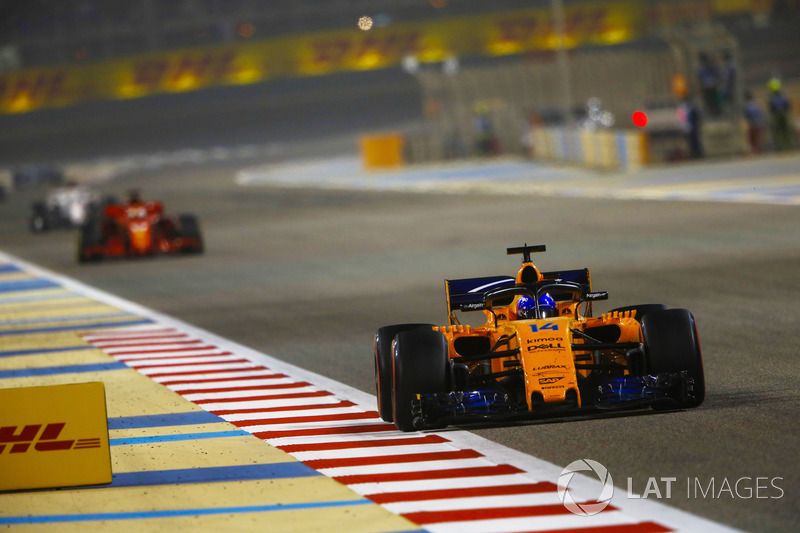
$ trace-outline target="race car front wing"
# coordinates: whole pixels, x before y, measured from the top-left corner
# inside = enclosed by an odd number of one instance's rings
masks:
[[[421,429],[445,424],[492,420],[505,420],[540,415],[552,415],[555,411],[559,412],[581,410],[573,405],[547,407],[541,410],[529,411],[526,402],[514,400],[512,395],[500,389],[488,389],[473,391],[460,391],[418,394],[412,404],[415,428]],[[608,378],[598,385],[592,406],[600,410],[623,409],[651,405],[662,408],[682,404],[695,395],[695,382],[686,372],[674,373],[665,372],[653,375],[634,377]]]

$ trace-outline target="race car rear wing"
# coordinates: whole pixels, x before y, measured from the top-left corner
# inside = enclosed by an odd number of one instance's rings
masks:
[[[484,310],[485,306],[484,298],[487,292],[501,288],[514,287],[516,278],[509,276],[491,276],[487,277],[445,280],[445,287],[447,298],[447,307],[448,316],[452,322],[454,311],[466,312]],[[563,281],[576,283],[586,286],[586,291],[591,293],[591,284],[590,271],[586,269],[548,272],[542,272],[543,281]],[[590,307],[586,316],[591,316]],[[591,301],[587,304],[591,306]]]
[[[588,292],[591,292],[591,279],[590,272],[588,268],[583,269],[551,272],[542,272],[543,279],[548,281],[555,280],[577,283],[586,286]]]

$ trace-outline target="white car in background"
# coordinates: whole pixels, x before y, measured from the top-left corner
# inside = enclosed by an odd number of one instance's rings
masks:
[[[74,184],[70,184],[62,187],[57,187],[49,190],[44,200],[33,202],[29,223],[31,231],[38,233],[58,228],[78,228],[84,224],[92,211],[107,203],[115,201],[111,198],[103,199],[95,192],[86,187]]]

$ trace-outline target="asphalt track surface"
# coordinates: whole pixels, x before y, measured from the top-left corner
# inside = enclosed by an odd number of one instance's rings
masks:
[[[79,266],[75,260],[75,235],[66,231],[32,237],[24,226],[29,203],[41,191],[19,191],[0,208],[0,242],[4,251],[369,393],[374,393],[372,338],[377,327],[397,322],[445,322],[443,279],[515,273],[519,258],[504,255],[507,246],[547,244],[549,251],[534,258],[543,269],[591,267],[595,289],[609,291],[612,298],[596,311],[624,305],[659,302],[693,311],[698,323],[707,380],[706,402],[698,409],[657,414],[650,412],[576,419],[572,418],[473,428],[476,434],[561,466],[586,457],[607,466],[618,489],[656,496],[650,484],[658,482],[662,503],[747,531],[791,531],[800,524],[797,415],[800,381],[795,362],[800,258],[800,210],[797,206],[693,201],[622,200],[560,196],[384,191],[235,185],[241,162],[187,165],[132,172],[103,187],[118,194],[127,187],[139,187],[149,197],[163,200],[169,212],[196,212],[201,220],[207,243],[206,255]],[[778,158],[749,164],[754,178],[797,159]],[[668,500],[662,478],[676,478]]]

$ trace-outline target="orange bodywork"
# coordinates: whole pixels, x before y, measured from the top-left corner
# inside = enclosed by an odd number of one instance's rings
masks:
[[[576,362],[593,360],[592,350],[579,350],[583,340],[573,332],[591,330],[613,332],[613,338],[605,338],[605,342],[630,343],[642,342],[641,326],[634,318],[636,312],[610,313],[591,318],[591,302],[569,300],[557,301],[558,317],[546,319],[520,319],[515,315],[517,297],[505,305],[482,310],[486,318],[485,324],[474,326],[460,324],[453,309],[448,309],[450,326],[433,328],[447,337],[450,359],[463,358],[468,353],[461,353],[458,348],[461,339],[467,337],[486,337],[491,347],[503,342],[510,356],[491,359],[489,372],[500,374],[512,368],[522,368],[528,409],[535,410],[538,405],[560,405],[572,399],[576,407],[582,406],[577,376],[589,376],[591,369],[576,368]],[[517,285],[537,283],[546,279],[533,263],[525,262],[519,270],[515,279]],[[620,365],[626,365],[625,354],[611,355],[611,361]],[[477,361],[467,364],[471,373],[477,365],[487,363]],[[448,294],[448,308],[450,303],[449,285],[445,283]]]

